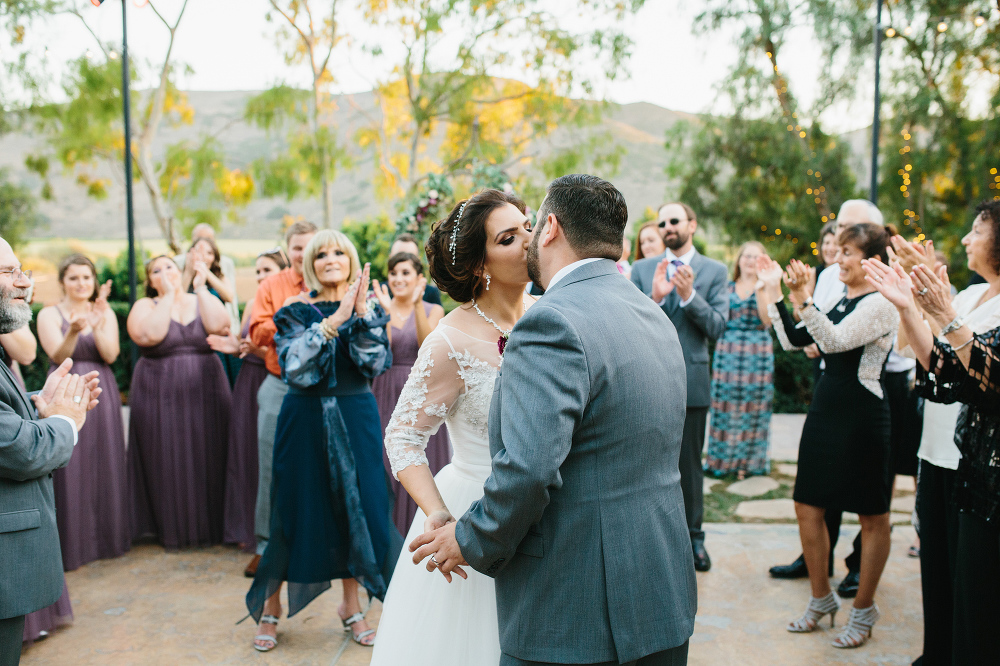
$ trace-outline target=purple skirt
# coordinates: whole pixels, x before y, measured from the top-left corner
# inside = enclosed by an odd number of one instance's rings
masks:
[[[269,374],[262,362],[256,358],[246,357],[234,385],[229,435],[224,518],[224,542],[232,544],[241,544],[247,552],[255,552],[255,511],[258,483],[257,391]]]
[[[378,403],[383,435],[411,370],[411,365],[394,365],[386,372],[374,379],[372,389]],[[383,446],[383,461],[395,498],[392,514],[394,524],[402,535],[407,535],[418,506],[402,486],[391,474],[391,470],[387,455]],[[442,468],[450,462],[452,453],[446,427],[442,424],[437,433],[429,438],[425,451],[432,474],[436,474]]]
[[[64,580],[63,590],[59,599],[51,605],[26,615],[22,641],[28,646],[40,637],[42,632],[50,632],[57,628],[72,622],[73,614],[67,586]]]
[[[69,464],[52,472],[58,525],[64,569],[70,571],[95,560],[118,557],[129,550],[131,537],[128,516],[128,504],[125,439],[121,410],[121,399],[113,373],[107,364],[90,361],[74,361],[73,372],[81,375],[94,370],[98,371],[102,393],[97,407],[88,414]]]
[[[167,550],[222,543],[223,515],[231,396],[228,382],[218,357],[210,353],[181,353],[140,359],[134,371],[130,394],[129,475],[134,502],[133,537],[155,536]]]

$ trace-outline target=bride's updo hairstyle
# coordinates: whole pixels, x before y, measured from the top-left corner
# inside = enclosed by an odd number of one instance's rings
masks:
[[[487,220],[493,211],[507,204],[513,205],[524,214],[526,208],[525,203],[515,196],[496,189],[485,189],[466,200],[458,202],[446,218],[438,222],[432,230],[425,247],[430,275],[438,287],[458,303],[466,303],[481,295],[487,281],[483,278],[487,239]]]

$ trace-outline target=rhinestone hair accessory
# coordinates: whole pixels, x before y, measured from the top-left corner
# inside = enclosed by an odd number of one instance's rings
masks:
[[[457,236],[459,229],[460,222],[466,206],[470,200],[466,200],[460,207],[458,213],[453,229],[450,240],[449,249],[452,255],[452,264],[454,265],[456,261]]]

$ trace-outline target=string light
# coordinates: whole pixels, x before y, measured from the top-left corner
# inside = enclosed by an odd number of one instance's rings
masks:
[[[984,12],[979,12],[974,19],[974,23],[976,27],[980,27],[984,25],[986,21],[986,16]]]
[[[943,33],[947,31],[948,29],[948,24],[943,20],[941,20],[937,25],[937,30],[939,33]]]
[[[949,30],[951,22],[960,22],[970,20],[968,17],[961,14],[954,14],[952,15],[940,16],[936,18],[936,22],[932,21],[927,24],[928,29],[933,26],[937,33],[942,34]],[[890,39],[899,36],[910,36],[913,32],[913,26],[908,24],[903,29],[901,33],[891,26],[883,26],[885,37]],[[982,27],[988,23],[990,19],[990,12],[980,11],[971,17],[971,22],[976,28]]]
[[[891,27],[890,26],[887,30],[886,28],[885,34],[887,38],[892,38],[897,34],[895,29]]]

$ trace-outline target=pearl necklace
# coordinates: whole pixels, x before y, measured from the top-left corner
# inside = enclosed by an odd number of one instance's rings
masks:
[[[503,329],[491,318],[486,315],[479,307],[477,303],[473,299],[472,303],[478,315],[493,326],[500,333],[500,337],[498,340],[498,351],[502,357],[506,343],[513,329]]]

